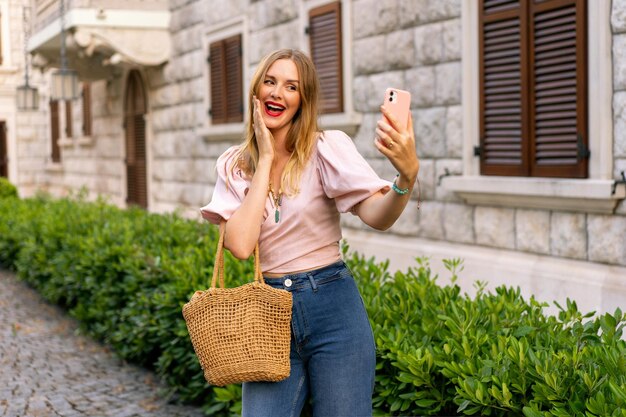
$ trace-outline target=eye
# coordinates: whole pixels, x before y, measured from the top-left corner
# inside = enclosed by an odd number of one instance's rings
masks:
[[[287,87],[289,91],[297,91],[297,87],[294,85],[290,85]]]
[[[274,84],[273,81],[274,80],[268,79],[267,78],[264,82],[265,85],[272,85]]]

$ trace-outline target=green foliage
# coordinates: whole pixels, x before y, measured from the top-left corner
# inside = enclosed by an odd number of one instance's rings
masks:
[[[377,375],[373,402],[376,415],[460,415],[545,417],[549,416],[626,417],[626,347],[623,337],[626,316],[621,310],[598,316],[580,313],[574,301],[567,301],[556,317],[543,314],[544,305],[521,297],[519,289],[501,287],[486,293],[484,283],[477,283],[477,295],[472,298],[462,293],[455,283],[463,267],[460,259],[445,260],[453,285],[438,286],[426,259],[417,259],[416,266],[403,273],[389,274],[388,263],[365,258],[344,248],[344,258],[356,277],[369,314],[377,346]],[[190,343],[181,310],[194,291],[208,287],[218,230],[207,224],[183,219],[176,214],[156,215],[138,209],[120,210],[101,201],[87,202],[80,195],[69,199],[53,200],[42,195],[28,200],[0,199],[0,267],[16,270],[20,278],[39,290],[45,298],[63,306],[80,321],[84,331],[112,346],[121,358],[153,368],[168,384],[170,398],[202,406],[206,415],[221,416],[241,414],[241,386],[219,388],[206,384]],[[235,262],[227,252],[227,276],[240,278],[227,284],[233,287],[252,275],[252,262]]]
[[[13,197],[17,198],[18,196],[18,191],[16,187],[7,179],[3,177],[0,177],[0,199],[9,198],[9,197]]]

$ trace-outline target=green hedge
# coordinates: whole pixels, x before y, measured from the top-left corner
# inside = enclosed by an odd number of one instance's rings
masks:
[[[0,199],[4,198],[13,197],[18,197],[18,191],[16,187],[4,177],[0,177]]]
[[[346,261],[356,276],[372,322],[378,354],[374,407],[377,415],[584,416],[626,416],[626,343],[621,339],[626,317],[620,310],[597,317],[579,312],[574,302],[568,301],[557,317],[545,315],[542,305],[533,299],[523,300],[518,289],[502,287],[487,293],[479,282],[477,296],[470,298],[455,285],[439,286],[426,261],[419,259],[414,268],[391,275],[385,263],[345,253]],[[49,300],[64,307],[81,322],[83,330],[113,347],[120,357],[154,369],[169,384],[171,399],[202,405],[207,415],[225,416],[239,413],[241,387],[214,388],[206,384],[190,343],[180,308],[196,290],[207,287],[213,262],[217,231],[213,226],[183,219],[176,214],[156,215],[136,209],[120,210],[101,201],[89,203],[78,198],[54,200],[42,196],[25,200],[0,198],[0,267],[11,269]],[[227,253],[226,270],[229,277],[252,276],[252,262],[237,262]],[[458,260],[445,261],[454,281],[461,266]]]

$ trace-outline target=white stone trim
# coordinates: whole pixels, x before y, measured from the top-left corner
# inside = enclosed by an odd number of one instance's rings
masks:
[[[595,195],[601,207],[600,212],[613,212],[608,207],[617,205],[617,199],[624,198],[623,186],[616,194],[606,193],[606,186],[613,183],[613,177],[612,62],[611,45],[612,39],[610,23],[611,0],[597,0],[592,7],[588,7],[588,108],[590,155],[589,166],[589,180],[574,180],[577,185],[573,187],[566,186],[560,180],[541,178],[525,178],[523,192],[525,196],[535,196],[532,207],[584,211],[598,211],[592,207],[577,205],[581,197],[576,190],[584,188]],[[462,58],[463,73],[462,78],[463,144],[463,177],[445,177],[442,182],[446,189],[457,192],[470,204],[515,205],[521,203],[516,196],[521,194],[517,188],[520,183],[518,177],[481,177],[479,161],[473,154],[473,148],[479,144],[479,119],[478,24],[479,2],[465,0],[462,4],[463,53]],[[546,195],[544,183],[548,184],[547,188],[555,193]],[[469,185],[475,185],[473,191]]]
[[[113,27],[123,29],[161,29],[169,31],[170,11],[147,11],[118,9],[107,9],[102,13],[102,9],[88,8],[71,8],[65,15],[65,29],[73,27]],[[55,37],[60,33],[60,19],[57,18],[40,30],[32,34],[29,40],[28,47],[29,52],[35,50],[43,45]]]
[[[521,208],[532,208],[591,213],[612,214],[620,199],[626,198],[626,187],[622,184],[617,184],[612,180],[586,179],[587,180],[521,177],[479,176],[452,176],[443,179],[446,189],[452,189],[469,204]]]
[[[361,114],[354,110],[352,80],[353,82],[352,61],[352,1],[343,0],[339,0],[341,4],[342,46],[342,55],[343,99],[344,109],[343,113],[320,115],[320,127],[324,130],[339,129],[350,135],[355,135],[362,121]],[[310,46],[308,36],[303,29],[308,26],[308,17],[310,10],[333,2],[332,0],[310,0],[300,2],[300,25],[301,29],[300,48],[310,55]]]
[[[242,75],[243,109],[244,121],[248,112],[248,92],[250,85],[250,81],[247,76],[247,69],[249,68],[248,47],[249,38],[247,17],[242,15],[208,28],[203,35],[202,40],[202,46],[204,53],[204,57],[209,57],[209,47],[210,43],[236,35],[241,33],[242,39],[241,43],[242,51]],[[197,134],[207,140],[227,140],[242,139],[245,131],[245,122],[212,125],[212,118],[208,111],[211,105],[210,88],[211,84],[210,80],[210,67],[205,59],[203,66],[203,74],[206,86],[204,94],[204,122],[201,128],[197,129]]]
[[[11,48],[9,24],[9,4],[7,0],[2,0],[0,3],[0,25],[1,31],[0,36],[2,60],[2,65],[1,63],[0,68],[9,68],[12,66],[11,53]],[[19,17],[22,22],[22,14],[20,13]],[[19,49],[23,51],[23,47]],[[22,26],[20,24],[20,29]]]
[[[486,282],[488,290],[503,285],[510,287],[520,287],[523,296],[528,300],[532,295],[539,301],[551,303],[557,300],[562,306],[566,298],[575,299],[581,311],[613,312],[617,307],[623,308],[626,295],[626,267],[602,264],[506,250],[393,235],[343,228],[343,235],[350,247],[350,251],[356,251],[368,258],[375,256],[378,262],[389,259],[389,269],[392,273],[398,270],[405,272],[408,268],[417,266],[416,257],[428,257],[433,274],[439,276],[437,283],[444,285],[449,283],[450,274],[443,266],[442,259],[462,258],[464,267],[463,271],[458,272],[459,278],[457,283],[465,293],[475,294],[474,283],[478,280]],[[547,310],[553,313],[557,311],[553,305]]]
[[[93,146],[94,142],[94,140],[92,136],[81,136],[77,138],[77,143],[78,145],[87,147],[89,146]]]

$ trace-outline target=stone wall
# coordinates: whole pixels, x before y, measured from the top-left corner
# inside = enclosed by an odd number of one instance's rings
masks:
[[[344,46],[344,53],[351,53],[354,109],[363,116],[354,138],[357,147],[382,178],[393,179],[395,171],[389,162],[380,157],[373,144],[374,130],[384,89],[391,85],[411,91],[417,150],[421,158],[420,183],[422,206],[418,211],[416,189],[406,210],[391,230],[392,234],[524,252],[617,265],[626,265],[626,204],[622,201],[616,215],[603,215],[465,205],[454,193],[444,190],[440,183],[441,176],[462,174],[461,44],[461,0],[356,0],[344,2],[344,7],[351,7],[351,24],[343,29],[351,31],[352,44]],[[143,70],[150,106],[148,144],[150,149],[149,174],[150,210],[164,212],[184,207],[189,215],[198,217],[198,208],[210,200],[215,180],[215,165],[218,155],[236,142],[203,138],[201,134],[206,118],[205,34],[220,24],[247,15],[247,41],[244,51],[248,65],[244,72],[248,78],[263,55],[279,47],[301,47],[302,37],[301,0],[222,1],[218,0],[171,0],[170,5],[173,48],[171,59],[163,67]],[[63,148],[63,171],[43,170],[41,161],[47,157],[49,131],[47,114],[21,119],[20,160],[20,185],[42,184],[60,193],[85,185],[95,193],[107,193],[115,203],[123,205],[124,185],[124,133],[122,127],[124,73],[116,78],[94,84],[94,137],[83,145],[77,141]],[[615,178],[626,166],[626,0],[614,0],[612,17],[614,68]],[[342,221],[346,227],[368,230],[357,217],[346,215]]]

